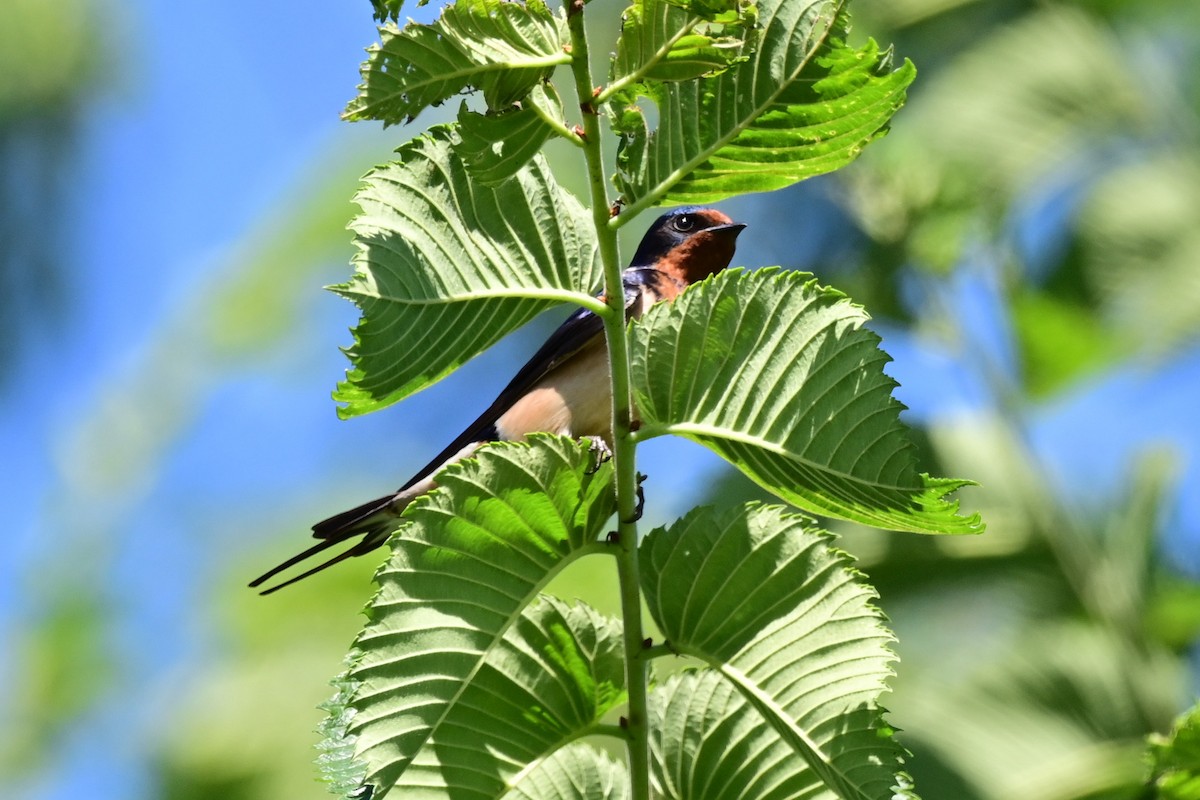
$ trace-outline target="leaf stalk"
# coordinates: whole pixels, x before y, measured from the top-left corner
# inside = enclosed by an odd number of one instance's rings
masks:
[[[540,119],[558,136],[574,145],[579,147],[583,147],[583,138],[555,117],[549,113],[538,103],[531,100],[526,103]],[[553,92],[553,84],[547,84],[547,89]]]
[[[623,283],[615,229],[609,226],[610,203],[605,178],[597,102],[590,64],[588,42],[584,25],[582,1],[570,3],[567,18],[572,47],[571,66],[583,124],[583,151],[586,163],[591,210],[604,272],[607,310],[602,314],[608,345],[613,409],[612,438],[618,510],[619,542],[616,552],[622,610],[628,708],[623,728],[626,738],[632,800],[649,800],[648,662],[644,652],[636,515],[637,489],[635,453],[636,444],[631,431],[632,411],[629,349],[626,329]]]
[[[697,24],[702,20],[697,16],[690,19],[687,24],[666,40],[660,48],[636,70],[614,81],[602,90],[595,98],[596,104],[602,104],[608,101],[612,96],[626,88],[639,82],[663,59],[669,54],[671,50],[679,41],[692,32]]]

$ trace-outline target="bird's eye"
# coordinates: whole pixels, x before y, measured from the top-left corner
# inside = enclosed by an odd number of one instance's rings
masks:
[[[690,214],[684,214],[677,217],[674,222],[674,226],[678,231],[686,233],[695,230],[698,225],[698,218]]]

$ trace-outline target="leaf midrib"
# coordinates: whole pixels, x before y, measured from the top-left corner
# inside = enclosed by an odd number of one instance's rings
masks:
[[[872,800],[853,783],[847,775],[836,768],[832,761],[798,724],[760,688],[757,682],[730,664],[714,664],[710,661],[710,665],[717,669],[723,677],[735,685],[743,698],[759,712],[772,728],[786,740],[790,740],[796,749],[825,785],[846,800]]]
[[[565,556],[531,587],[523,602],[517,604],[514,609],[496,629],[487,646],[478,651],[478,655],[470,670],[464,675],[453,695],[444,702],[442,710],[436,719],[432,720],[420,738],[419,744],[413,748],[407,760],[409,764],[441,727],[485,665],[489,656],[502,642],[505,634],[521,617],[530,602],[551,579],[576,560],[592,553],[610,553],[609,548],[597,542],[583,545]],[[379,775],[379,768],[374,768],[368,779]],[[350,732],[359,733],[352,722]]]
[[[572,57],[568,53],[560,52],[522,60],[513,60],[480,64],[473,63],[468,67],[430,75],[427,79],[400,83],[398,89],[371,101],[364,101],[355,105],[344,114],[348,118],[367,113],[374,114],[379,107],[389,105],[404,95],[427,88],[460,80],[468,79],[477,75],[506,70],[521,69],[548,68],[570,63]],[[375,74],[386,75],[382,70],[373,66],[371,72]],[[459,54],[469,58],[469,56],[456,49]]]
[[[666,434],[672,434],[691,437],[695,436],[716,438],[753,446],[818,470],[823,473],[841,478],[852,483],[887,491],[921,492],[926,487],[918,486],[908,486],[871,480],[832,468],[828,465],[814,461],[770,440],[729,428],[692,422],[663,424],[647,423],[639,432],[638,439],[647,439]]]
[[[402,297],[394,295],[366,291],[349,287],[338,287],[335,291],[341,296],[363,298],[408,306],[445,305],[473,301],[500,299],[525,299],[575,303],[595,313],[606,314],[609,307],[592,295],[568,290],[548,289],[525,289],[518,291],[502,287],[494,290],[465,292],[460,294],[423,298]]]
[[[674,170],[652,187],[647,187],[641,199],[627,206],[621,214],[612,218],[609,224],[615,228],[627,222],[647,207],[654,204],[660,195],[664,194],[719,150],[746,130],[764,113],[769,109],[784,92],[785,88],[790,87],[831,35],[838,16],[844,5],[844,1],[838,2],[825,30],[793,71],[787,75],[786,80],[780,82],[762,104],[753,107],[752,112],[747,114],[743,121],[735,126],[724,136],[717,138],[711,146],[700,151],[697,155]],[[751,83],[757,83],[760,61],[756,61]],[[740,69],[737,75],[729,71],[717,79],[724,80],[726,76],[732,76],[735,85],[740,74]]]

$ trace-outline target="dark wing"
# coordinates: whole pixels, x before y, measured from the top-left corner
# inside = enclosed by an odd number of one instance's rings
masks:
[[[519,399],[550,372],[568,360],[596,337],[603,335],[603,320],[590,310],[581,307],[571,314],[547,339],[539,349],[521,368],[488,408],[439,454],[397,491],[403,491],[435,472],[445,461],[473,442],[496,440],[495,422]],[[629,269],[622,274],[626,314],[638,297],[646,280],[644,273],[658,274],[655,270]]]
[[[518,372],[487,409],[406,483],[396,491],[403,492],[438,470],[445,462],[472,442],[493,441],[497,438],[495,423],[512,405],[547,374],[580,350],[598,335],[603,335],[603,321],[591,311],[581,308],[574,312],[552,333],[541,347]],[[316,523],[313,527],[313,535],[318,538],[344,538],[348,532],[353,532],[361,522],[389,505],[394,495],[388,495],[353,508]]]
[[[496,440],[495,423],[512,405],[548,373],[565,362],[603,332],[603,320],[588,309],[578,309],[565,320],[517,373],[487,409],[397,492],[402,492],[433,473],[447,460],[471,443]],[[348,549],[301,574],[265,590],[261,594],[269,594],[352,556],[361,555],[384,543],[394,526],[394,521],[378,516],[390,507],[396,497],[392,494],[368,502],[316,523],[313,527],[313,536],[323,541],[287,560],[255,579],[249,586],[256,587],[280,572],[335,545],[362,534],[363,539]],[[628,270],[625,275],[624,295],[627,312],[640,293],[643,282],[639,270]]]
[[[593,312],[581,308],[570,315],[547,339],[539,349],[520,369],[487,409],[398,491],[403,491],[432,474],[448,459],[473,442],[496,440],[497,436],[495,425],[498,419],[547,374],[573,356],[598,335],[603,335],[603,321]]]

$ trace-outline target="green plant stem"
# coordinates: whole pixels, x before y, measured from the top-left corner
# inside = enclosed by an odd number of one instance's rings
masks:
[[[615,231],[608,223],[610,205],[605,181],[600,127],[594,93],[583,14],[583,0],[571,0],[568,9],[568,23],[572,45],[572,69],[583,122],[585,155],[592,212],[605,278],[607,313],[603,314],[609,354],[613,409],[612,438],[618,509],[618,545],[614,548],[618,564],[619,585],[622,608],[628,708],[625,723],[632,800],[649,800],[649,742],[647,722],[648,662],[644,655],[644,635],[642,621],[636,526],[637,485],[635,456],[636,444],[631,434],[632,407],[630,388],[630,363],[626,329],[623,285]]]
[[[584,147],[583,139],[574,131],[569,128],[531,98],[526,101],[527,106],[549,127],[560,137],[578,147]],[[547,84],[546,91],[555,93],[555,100],[559,99],[552,84]]]
[[[614,81],[602,90],[596,98],[597,102],[602,104],[619,92],[643,79],[670,51],[679,41],[692,32],[696,25],[701,21],[701,17],[692,17],[682,28],[666,40],[662,46],[636,71]]]

